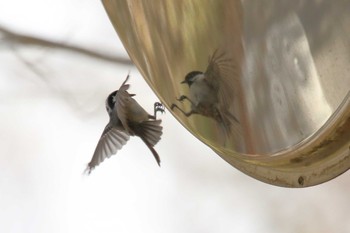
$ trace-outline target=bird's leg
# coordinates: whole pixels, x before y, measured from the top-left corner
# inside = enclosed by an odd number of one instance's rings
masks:
[[[156,115],[158,111],[162,113],[162,114],[165,113],[165,107],[159,102],[155,102],[154,105],[154,116],[156,120]]]
[[[192,100],[187,97],[188,96],[183,95],[181,96],[177,99],[177,100],[181,102],[184,102],[182,101],[186,99],[193,105],[195,105]]]
[[[176,108],[178,109],[187,117],[191,116],[193,114],[197,114],[197,112],[193,110],[192,110],[188,112],[187,113],[180,108],[175,104],[172,104],[171,106],[171,110],[175,110],[173,109]]]

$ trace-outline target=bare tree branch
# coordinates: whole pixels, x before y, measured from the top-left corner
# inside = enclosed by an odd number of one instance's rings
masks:
[[[73,52],[87,56],[97,59],[102,60],[109,62],[121,64],[126,65],[133,65],[130,59],[118,56],[113,56],[104,54],[94,51],[79,47],[75,46],[48,40],[36,37],[29,35],[18,33],[10,30],[0,25],[0,32],[2,35],[2,40],[15,45],[36,46],[45,47],[53,49],[57,49],[64,50],[68,52]]]

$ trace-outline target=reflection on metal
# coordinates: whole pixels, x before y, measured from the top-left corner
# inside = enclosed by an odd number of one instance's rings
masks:
[[[217,134],[216,143],[222,146],[226,146],[231,141],[239,143],[238,137],[232,138],[230,134],[235,134],[236,136],[240,136],[240,131],[236,129],[240,128],[239,121],[235,116],[232,104],[235,98],[235,86],[237,80],[233,74],[235,73],[231,66],[232,60],[222,51],[216,50],[209,60],[207,68],[205,72],[201,71],[192,71],[187,74],[182,84],[187,84],[189,88],[189,96],[183,95],[176,100],[183,102],[187,100],[190,104],[191,111],[186,112],[179,107],[175,103],[171,105],[171,110],[177,109],[187,117],[189,117],[196,114],[213,119],[217,125]]]
[[[182,95],[190,96],[188,85],[180,84],[189,72],[195,70],[204,72],[208,65],[208,58],[218,49],[226,53],[230,74],[226,76],[230,86],[220,84],[221,90],[229,89],[232,97],[218,102],[225,105],[240,122],[230,127],[228,139],[224,137],[214,118],[196,114],[187,117],[179,111],[172,111],[176,118],[191,132],[215,151],[225,160],[245,173],[262,181],[275,185],[290,187],[304,187],[318,184],[331,179],[350,168],[350,74],[350,13],[350,1],[336,0],[283,1],[275,0],[216,0],[171,0],[167,1],[157,0],[152,1],[140,0],[103,0],[104,6],[109,16],[130,56],[148,83],[168,108],[174,103],[187,112],[191,110],[191,105],[186,102],[180,103],[175,99]],[[222,80],[222,74],[217,79]]]

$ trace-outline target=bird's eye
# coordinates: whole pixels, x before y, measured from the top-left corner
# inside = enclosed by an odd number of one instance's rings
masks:
[[[109,106],[111,108],[113,106],[114,106],[116,99],[115,101],[115,97],[116,95],[112,93],[112,94],[109,95],[106,102],[106,106]]]

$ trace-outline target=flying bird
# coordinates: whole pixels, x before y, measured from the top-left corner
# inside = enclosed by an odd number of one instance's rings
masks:
[[[231,113],[230,108],[233,103],[234,89],[234,73],[230,67],[230,59],[225,58],[224,53],[219,54],[217,49],[209,59],[208,65],[205,72],[199,71],[192,71],[187,74],[181,84],[187,84],[189,88],[189,97],[185,95],[180,96],[177,100],[181,102],[185,100],[189,101],[191,105],[190,111],[186,112],[175,104],[170,105],[172,110],[176,108],[182,112],[187,118],[193,114],[197,114],[212,118],[219,123],[226,135],[229,136],[231,132],[231,125],[235,123],[239,124],[239,120]]]
[[[131,94],[127,91],[131,85],[125,83],[130,79],[128,74],[125,81],[124,81],[119,89],[111,93],[107,98],[105,102],[106,109],[109,115],[109,122],[106,126],[97,145],[91,160],[87,166],[86,171],[89,175],[92,170],[106,159],[110,157],[123,147],[127,142],[131,136],[139,136],[152,153],[158,164],[160,167],[160,158],[154,147],[161,140],[162,131],[161,120],[156,118],[156,113],[159,112],[164,113],[164,108],[162,104],[157,101],[154,105],[154,115],[148,114],[136,101],[133,97],[136,94]]]

